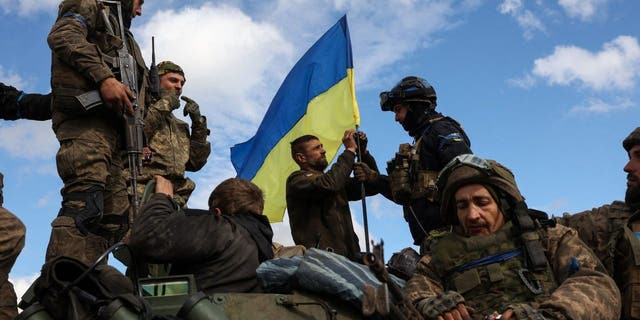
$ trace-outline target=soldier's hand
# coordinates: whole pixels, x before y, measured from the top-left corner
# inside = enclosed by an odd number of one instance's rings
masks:
[[[359,145],[360,149],[359,150],[360,154],[366,154],[367,151],[368,139],[366,135],[363,131],[358,131],[357,133],[357,137],[359,140]]]
[[[184,107],[183,111],[183,115],[185,116],[189,115],[189,116],[193,122],[198,121],[200,120],[201,116],[199,105],[193,100],[185,96],[182,96],[181,99],[187,103]]]
[[[367,164],[362,162],[359,162],[354,164],[354,175],[358,181],[363,182],[374,182],[378,177],[378,173],[374,170],[370,168],[369,168]]]
[[[155,192],[165,194],[172,198],[173,198],[173,185],[170,181],[159,175],[155,175],[156,183],[156,187]]]
[[[349,129],[345,131],[345,132],[342,139],[343,144],[347,150],[348,150],[355,153],[357,148],[356,142],[354,136],[356,132],[356,131],[352,129]]]
[[[134,114],[132,101],[136,98],[129,88],[113,77],[110,77],[103,80],[100,84],[100,94],[104,103],[105,107],[121,112],[125,111],[132,115]]]

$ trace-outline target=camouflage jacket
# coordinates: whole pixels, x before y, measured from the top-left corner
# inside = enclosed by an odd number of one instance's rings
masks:
[[[148,263],[172,263],[170,274],[193,274],[199,290],[209,294],[216,292],[260,292],[256,271],[259,264],[259,249],[250,232],[228,216],[218,216],[204,210],[188,209],[177,211],[168,195],[156,194],[142,207],[139,218],[134,223],[129,243],[134,252]],[[265,216],[264,221],[258,221],[271,230]],[[266,247],[270,249],[271,243],[270,238]]]
[[[7,120],[27,119],[34,120],[51,120],[51,95],[33,94],[27,94],[11,86],[0,83],[0,119]]]
[[[572,215],[564,214],[562,218],[557,219],[558,223],[569,226],[577,230],[581,238],[596,254],[601,260],[618,285],[622,294],[622,319],[640,319],[640,242],[636,234],[628,227],[640,219],[640,212],[627,206],[623,201],[614,201],[613,203]]]
[[[47,40],[52,53],[51,84],[53,99],[54,124],[56,119],[56,112],[64,112],[70,114],[77,114],[83,112],[75,96],[79,95],[92,90],[99,90],[99,85],[101,81],[109,77],[114,77],[114,68],[118,49],[122,47],[123,43],[120,34],[118,21],[115,13],[109,11],[108,15],[116,35],[112,35],[107,32],[106,25],[95,0],[64,0],[60,5],[57,19],[48,36]],[[138,106],[144,107],[148,77],[146,66],[138,45],[130,31],[125,27],[127,47],[137,64]]]
[[[288,178],[286,184],[286,200],[292,235],[295,243],[310,248],[328,249],[351,259],[356,259],[360,252],[358,238],[354,231],[348,202],[361,199],[360,183],[354,178],[350,177],[355,159],[355,153],[345,150],[327,172],[320,174],[302,170],[295,171]],[[365,183],[366,195],[370,196],[378,193],[389,184],[381,175],[376,183]],[[374,158],[368,152],[362,159],[371,169],[378,171]]]
[[[618,319],[620,315],[620,294],[613,280],[607,274],[599,260],[584,244],[578,237],[575,230],[558,225],[558,226],[540,231],[545,235],[542,241],[553,277],[558,286],[555,290],[548,290],[550,295],[537,296],[524,302],[551,319]],[[456,287],[449,275],[441,274],[441,263],[435,256],[424,255],[418,264],[416,272],[404,289],[409,299],[414,303],[426,298],[434,297],[438,294]],[[493,287],[500,287],[506,280],[521,286],[525,286],[524,281],[519,278],[508,277],[509,273],[504,273],[500,278],[498,273],[485,274],[481,272],[479,277],[490,279],[491,283],[461,293],[467,305],[479,308],[494,301],[484,301],[491,296]],[[498,292],[501,299],[508,301],[511,290]],[[486,314],[472,314],[473,319],[482,319]],[[482,267],[491,271],[496,263]],[[509,305],[503,305],[501,310],[494,310],[503,313]],[[525,259],[522,255],[510,259]],[[455,284],[469,286],[463,281]],[[434,246],[434,252],[439,250]],[[504,228],[510,225],[505,224]]]
[[[177,179],[184,179],[185,171],[195,172],[201,169],[206,163],[211,150],[211,145],[207,140],[208,132],[206,118],[201,116],[200,120],[191,124],[191,134],[187,123],[174,116],[165,99],[160,99],[148,108],[145,117],[145,125],[144,129],[148,144],[152,154],[151,162],[145,163],[141,175],[138,179],[142,184],[152,179],[154,175],[161,175],[173,182]]]

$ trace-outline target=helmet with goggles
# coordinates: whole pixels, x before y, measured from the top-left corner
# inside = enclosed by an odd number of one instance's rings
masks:
[[[389,91],[381,92],[380,95],[380,104],[382,111],[392,111],[394,106],[401,103],[420,102],[427,102],[435,108],[437,99],[435,90],[425,79],[414,76],[409,76],[404,78],[399,82]]]
[[[464,154],[456,157],[449,162],[439,173],[436,184],[441,196],[441,206],[440,210],[444,220],[450,223],[455,223],[456,219],[456,209],[454,196],[458,189],[466,185],[473,184],[480,184],[491,187],[500,197],[504,197],[511,205],[524,200],[518,188],[513,174],[510,170],[499,163],[493,160],[484,159],[472,154]]]

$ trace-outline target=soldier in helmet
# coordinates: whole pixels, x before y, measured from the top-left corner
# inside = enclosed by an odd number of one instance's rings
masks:
[[[638,127],[625,138],[622,144],[628,155],[629,160],[623,169],[627,174],[627,188],[624,202],[620,201],[614,201],[610,204],[572,215],[565,213],[562,218],[557,219],[558,223],[571,227],[577,230],[581,238],[597,255],[614,278],[622,294],[622,319],[640,319],[640,241],[637,236],[640,231],[640,127]]]
[[[0,320],[13,320],[17,315],[17,301],[16,294],[12,285],[8,280],[8,275],[24,245],[25,237],[25,227],[19,219],[9,211],[3,207],[3,176],[0,172]]]
[[[161,98],[150,105],[145,116],[145,135],[147,139],[149,156],[138,179],[138,194],[142,194],[145,184],[153,179],[155,175],[160,175],[171,181],[174,187],[174,199],[179,207],[184,206],[195,187],[195,183],[185,176],[185,171],[195,172],[201,169],[206,163],[211,150],[210,143],[206,140],[209,133],[206,121],[206,117],[201,115],[198,104],[190,98],[182,96],[182,100],[187,102],[182,112],[185,116],[189,115],[191,119],[191,133],[186,123],[174,116],[173,111],[180,107],[179,98],[186,80],[183,70],[180,66],[170,61],[165,61],[158,64],[158,72],[160,79]]]
[[[441,212],[445,220],[453,225],[453,230],[431,238],[431,255],[422,256],[416,272],[404,288],[407,295],[424,317],[428,319],[543,319],[618,319],[620,315],[620,294],[615,284],[593,252],[581,241],[575,230],[553,223],[543,212],[528,209],[509,169],[492,160],[486,160],[470,154],[455,157],[440,173],[436,184],[442,192]]]
[[[52,224],[52,231],[46,255],[48,261],[59,256],[70,256],[88,264],[92,263],[111,245],[121,240],[129,228],[128,214],[131,207],[127,192],[126,180],[122,172],[122,152],[125,148],[123,113],[134,114],[134,106],[144,109],[148,73],[138,45],[129,29],[133,18],[142,14],[143,0],[98,1],[64,0],[60,4],[57,19],[48,36],[47,40],[52,52],[51,85],[52,91],[52,127],[60,144],[56,157],[57,170],[64,184],[61,191],[62,199],[61,209]],[[117,62],[121,56],[130,57],[132,62],[124,65]],[[88,103],[87,97],[98,97],[97,103]],[[129,82],[131,86],[126,86],[123,82]]]
[[[32,120],[51,120],[51,98],[50,94],[45,95],[39,94],[33,94],[25,93],[13,87],[0,82],[0,119],[7,120],[27,119]]]
[[[380,103],[382,111],[394,111],[395,119],[414,140],[414,145],[402,144],[399,151],[394,159],[388,162],[387,170],[389,175],[391,191],[395,202],[403,206],[405,220],[407,221],[415,244],[421,245],[425,237],[430,231],[442,227],[444,223],[440,220],[439,209],[435,193],[435,180],[438,173],[451,159],[458,155],[472,153],[470,146],[470,140],[458,122],[436,111],[437,99],[434,88],[424,79],[413,76],[404,78],[389,91],[381,92],[380,97]]]

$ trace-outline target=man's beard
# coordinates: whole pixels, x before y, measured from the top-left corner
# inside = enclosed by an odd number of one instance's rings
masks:
[[[322,172],[328,167],[328,163],[326,159],[327,158],[321,158],[316,161],[312,163],[309,163],[309,167],[315,170]]]
[[[640,185],[634,185],[632,186],[628,186],[626,192],[625,199],[625,203],[630,207],[636,209],[640,209]]]

